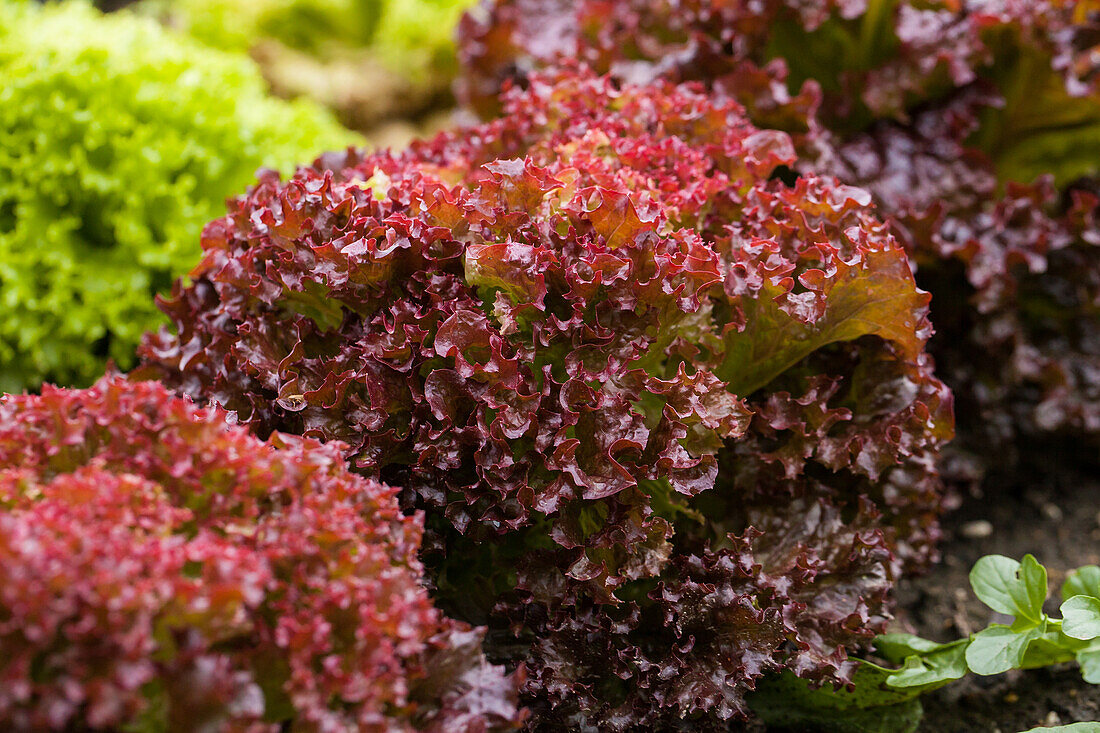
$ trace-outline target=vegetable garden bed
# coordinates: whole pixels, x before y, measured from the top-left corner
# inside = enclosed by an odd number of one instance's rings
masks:
[[[0,390],[0,495],[0,726],[19,731],[237,732],[822,730],[843,733],[1100,728],[1100,330],[1100,5],[1094,0],[487,0],[474,9],[464,0],[141,0],[103,16],[85,2],[0,1]]]
[[[944,640],[965,636],[989,623],[990,611],[967,590],[969,570],[980,557],[991,554],[1020,557],[1029,552],[1043,558],[1048,567],[1063,570],[1052,574],[1051,581],[1056,587],[1064,579],[1064,569],[1100,564],[1100,485],[1095,476],[1057,469],[1026,477],[1016,486],[994,499],[987,494],[968,498],[944,520],[945,541],[941,546],[944,560],[923,577],[899,586],[899,622],[912,625],[916,632],[931,639]],[[999,677],[970,679],[929,696],[924,702],[925,713],[921,731],[950,733],[977,730],[1017,731],[1034,726],[1100,720],[1100,687],[1085,683],[1073,664],[1056,668],[1009,673]]]

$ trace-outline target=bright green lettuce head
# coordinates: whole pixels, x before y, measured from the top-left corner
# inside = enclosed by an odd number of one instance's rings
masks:
[[[161,322],[153,297],[198,260],[201,227],[224,210],[224,198],[243,189],[263,165],[289,172],[296,162],[309,162],[319,152],[356,141],[325,112],[306,103],[288,103],[269,98],[257,69],[246,58],[213,51],[164,31],[153,22],[123,15],[105,17],[80,2],[40,8],[34,4],[0,0],[0,225],[0,392],[34,388],[44,380],[81,385],[92,382],[110,358],[123,368],[129,367],[140,335]]]

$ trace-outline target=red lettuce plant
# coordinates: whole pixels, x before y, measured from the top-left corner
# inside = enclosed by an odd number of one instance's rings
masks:
[[[0,721],[7,730],[272,731],[284,730],[479,731],[512,729],[517,726],[516,683],[480,656],[481,632],[442,617],[420,584],[420,521],[400,514],[394,489],[349,473],[336,445],[276,434],[265,443],[226,421],[222,410],[198,408],[154,383],[129,383],[116,376],[79,392],[45,387],[41,396],[5,396],[0,403],[0,644]]]
[[[1094,84],[1099,7],[1091,0],[824,0],[762,0],[752,3],[717,0],[493,0],[463,19],[461,54],[465,72],[459,88],[466,103],[490,115],[499,109],[498,93],[507,81],[522,83],[529,71],[573,57],[599,72],[641,84],[657,79],[704,82],[715,93],[743,98],[750,114],[774,127],[802,129],[816,117],[826,137],[844,142],[882,121],[911,122],[914,112],[956,106],[960,95],[969,100],[971,121],[980,127],[967,142],[988,155],[1005,180],[1028,181],[1052,171],[1062,184],[1096,171],[1090,160],[1100,155],[1100,113]]]
[[[704,725],[747,713],[743,695],[761,674],[785,668],[815,680],[846,680],[852,669],[845,649],[863,643],[884,626],[889,591],[902,566],[919,566],[933,556],[939,495],[935,456],[952,431],[951,400],[925,353],[928,295],[917,290],[904,252],[869,208],[866,192],[808,175],[789,187],[773,175],[796,160],[787,134],[753,128],[735,102],[714,103],[700,88],[622,85],[589,74],[566,71],[531,79],[529,91],[509,94],[502,119],[392,153],[323,158],[285,182],[267,174],[203,233],[205,258],[163,306],[179,331],[151,336],[143,347],[147,371],[228,408],[261,433],[277,430],[342,441],[360,471],[404,488],[403,501],[429,513],[423,553],[442,606],[467,621],[490,624],[489,657],[528,665],[527,699],[546,726]]]
[[[1001,456],[1018,445],[1034,447],[1050,437],[1057,446],[1070,434],[1100,446],[1100,262],[1095,233],[1095,177],[1100,170],[1100,91],[1096,85],[1100,15],[1097,3],[1065,0],[865,0],[726,2],[719,0],[497,0],[464,20],[461,49],[465,70],[460,89],[469,105],[493,115],[502,84],[523,82],[531,70],[572,58],[626,81],[701,81],[713,95],[739,100],[756,123],[790,131],[801,154],[800,170],[832,175],[869,190],[918,265],[918,282],[933,293],[933,319],[941,333],[929,346],[958,398],[963,442]]]

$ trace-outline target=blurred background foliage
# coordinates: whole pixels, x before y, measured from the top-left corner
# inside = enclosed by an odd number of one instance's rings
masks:
[[[451,86],[458,69],[453,34],[460,15],[477,0],[143,0],[132,5],[133,11],[158,18],[163,23],[217,49],[248,52],[260,65],[275,94],[286,97],[308,96],[333,109],[347,126],[367,133],[374,143],[400,146],[422,129],[442,127],[453,104]]]

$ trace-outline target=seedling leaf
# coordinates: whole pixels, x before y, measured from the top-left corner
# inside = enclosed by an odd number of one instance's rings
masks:
[[[968,670],[965,654],[968,647],[964,644],[956,643],[949,645],[940,645],[942,648],[923,657],[914,655],[907,658],[901,670],[887,678],[887,684],[897,688],[920,687],[948,682],[964,677]]]
[[[888,660],[897,663],[902,663],[907,657],[917,654],[928,654],[958,643],[942,644],[907,633],[889,633],[878,636],[874,641],[875,648],[879,655]]]
[[[1061,634],[1056,630],[1049,630],[1040,637],[1033,640],[1026,650],[1021,668],[1026,669],[1040,668],[1071,661],[1075,659],[1075,650],[1066,646],[1065,642],[1076,643]]]
[[[990,555],[982,558],[976,563],[969,576],[973,590],[980,600],[995,611],[1038,623],[1042,617],[1042,604],[1046,597],[1046,570],[1030,555],[1025,556],[1022,563],[1001,555]]]
[[[1020,632],[1013,631],[1010,627],[1002,625],[992,625],[974,636],[965,653],[965,658],[970,670],[979,675],[990,675],[999,674],[1021,666],[1028,646],[1032,640],[1039,638],[1043,632],[1043,628],[1039,626]]]
[[[1076,655],[1076,659],[1080,667],[1083,679],[1090,684],[1100,684],[1100,647],[1092,646],[1078,651]]]
[[[1080,568],[1070,574],[1062,586],[1061,593],[1063,601],[1067,601],[1074,596],[1080,595],[1100,598],[1100,566],[1091,565]]]
[[[1063,625],[1062,630],[1065,635],[1075,639],[1088,640],[1100,637],[1100,599],[1083,595],[1077,595],[1064,602],[1060,609],[1063,616]]]

